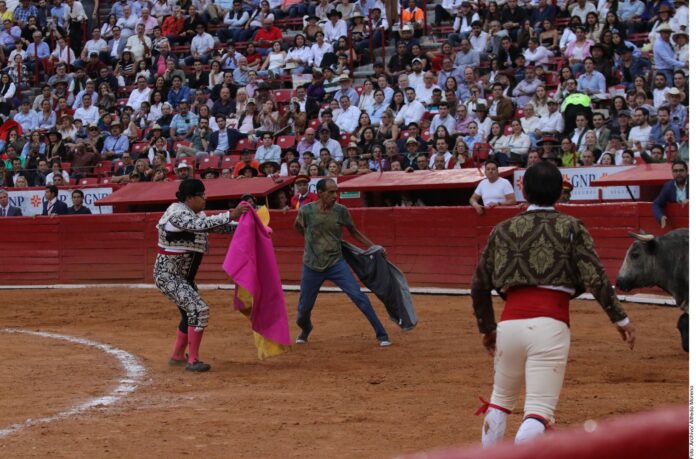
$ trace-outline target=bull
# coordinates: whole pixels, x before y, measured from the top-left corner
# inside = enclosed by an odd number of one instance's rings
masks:
[[[671,231],[663,236],[655,237],[654,235],[628,233],[632,238],[636,239],[628,249],[618,275],[616,286],[620,289],[627,292],[637,288],[657,286],[673,296],[677,305],[683,310],[683,314],[678,318],[677,327],[680,331],[683,349],[688,353],[689,335],[689,318],[688,313],[689,291],[689,233],[687,227]]]

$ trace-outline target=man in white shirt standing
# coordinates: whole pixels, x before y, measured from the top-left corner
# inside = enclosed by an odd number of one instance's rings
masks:
[[[486,178],[479,183],[474,193],[470,199],[470,204],[480,216],[484,213],[484,208],[490,208],[502,205],[507,206],[515,205],[516,203],[512,186],[508,180],[499,178],[498,164],[492,160],[488,160],[485,164],[485,174]],[[483,205],[479,204],[479,200],[483,201]]]
[[[633,114],[634,126],[629,132],[628,141],[629,147],[637,151],[643,151],[643,148],[647,148],[647,144],[649,141],[652,128],[648,122],[649,117],[649,113],[647,109],[643,107],[638,107]]]
[[[425,108],[423,104],[416,99],[416,91],[411,87],[406,88],[406,95],[407,101],[397,114],[395,119],[395,123],[400,126],[407,125],[412,122],[420,123],[425,112]]]
[[[192,39],[190,51],[192,56],[188,56],[185,60],[187,65],[193,65],[195,60],[200,60],[203,65],[207,64],[211,57],[211,54],[215,46],[214,38],[206,32],[204,24],[199,23],[196,27],[196,36]]]
[[[340,105],[335,121],[342,133],[352,133],[357,128],[359,119],[361,112],[356,106],[352,105],[348,96],[345,95],[341,96],[339,101]]]

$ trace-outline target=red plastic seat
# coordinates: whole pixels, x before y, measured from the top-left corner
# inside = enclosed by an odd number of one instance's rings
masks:
[[[482,162],[488,160],[490,156],[490,152],[491,148],[490,144],[484,143],[475,143],[473,149],[472,158],[476,161]]]
[[[113,169],[112,162],[110,161],[101,161],[95,166],[94,170],[94,174],[98,176],[100,176],[107,175],[111,173]]]
[[[178,147],[179,146],[183,146],[190,147],[192,143],[189,141],[176,141],[175,143],[174,141],[172,148],[173,152],[176,152]]]
[[[309,127],[315,130],[318,128],[321,123],[321,121],[317,118],[315,119],[313,119],[308,122],[308,127]]]
[[[223,156],[220,166],[221,169],[228,168],[232,169],[238,161],[238,156],[236,155],[229,155],[224,157]]]
[[[149,143],[147,142],[138,142],[131,145],[131,153],[137,154],[139,155],[146,151],[149,147]]]
[[[95,185],[99,183],[99,179],[95,177],[92,177],[88,178],[83,178],[78,181],[78,185],[86,186],[87,185]]]
[[[288,135],[286,136],[278,136],[276,140],[276,144],[282,148],[280,149],[286,149],[294,147],[296,144],[296,137],[293,135]]]
[[[242,139],[237,142],[236,148],[235,146],[234,151],[237,152],[241,152],[246,149],[253,149],[253,145],[251,141],[248,139]]]
[[[61,165],[62,170],[63,170],[69,173],[71,169],[72,163],[70,162],[62,162]]]
[[[273,90],[273,94],[276,102],[279,103],[289,103],[291,99],[292,94],[292,90],[290,89],[276,89],[278,90]]]
[[[220,158],[215,155],[211,155],[201,159],[199,162],[198,171],[203,171],[210,168],[213,169],[218,169],[220,165]]]
[[[342,148],[346,148],[351,142],[351,135],[348,133],[344,133],[339,135],[339,144],[340,144]]]

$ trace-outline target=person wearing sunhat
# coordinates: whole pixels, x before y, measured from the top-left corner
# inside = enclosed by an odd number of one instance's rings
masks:
[[[557,167],[561,167],[562,163],[561,157],[559,151],[559,141],[552,137],[547,137],[542,140],[541,144],[538,150],[538,155],[541,161],[550,161],[556,165]]]
[[[674,11],[668,2],[660,0],[648,0],[644,2],[646,6],[641,15],[641,31],[646,31],[650,30],[649,37],[650,41],[653,41],[654,37],[654,33],[657,28],[664,23],[670,23],[671,16]]]
[[[335,45],[340,37],[347,36],[347,24],[342,18],[342,13],[335,9],[328,13],[328,21],[324,24],[323,31],[325,40],[332,45]]]
[[[257,177],[259,173],[258,169],[255,168],[249,165],[246,165],[239,169],[239,172],[236,178],[252,178]]]
[[[653,46],[654,66],[657,72],[661,72],[665,74],[669,86],[673,86],[673,74],[674,70],[684,68],[686,63],[678,60],[675,51],[670,42],[670,37],[673,31],[671,26],[667,23],[660,25],[657,29],[658,37],[656,38]]]
[[[649,60],[635,57],[633,53],[633,49],[622,43],[617,47],[615,49],[615,53],[619,58],[619,69],[621,70],[622,80],[620,83],[630,89],[634,88],[633,78],[637,75],[642,75],[652,67]]]
[[[361,155],[361,149],[355,142],[351,142],[346,149],[346,155],[341,165],[342,175],[352,175],[357,173],[357,161]],[[351,162],[353,164],[351,167]]]
[[[670,121],[681,129],[683,129],[687,120],[688,114],[688,110],[682,103],[685,97],[684,93],[675,87],[672,87],[666,91],[667,100],[670,113]]]
[[[105,137],[103,146],[101,152],[104,159],[112,159],[121,157],[129,148],[129,142],[127,137],[123,135],[121,125],[119,121],[114,121],[109,125],[110,134]]]
[[[158,234],[157,254],[153,272],[154,281],[158,289],[178,307],[181,318],[177,329],[175,345],[169,361],[170,366],[185,366],[187,371],[204,372],[210,370],[210,365],[199,360],[199,351],[203,333],[209,322],[209,307],[200,295],[195,283],[195,276],[208,246],[208,233],[232,233],[237,224],[236,220],[249,210],[247,206],[238,206],[234,209],[208,217],[204,212],[206,203],[205,186],[201,180],[189,179],[181,182],[176,194],[177,202],[170,205],[158,222],[157,226]],[[188,347],[188,359],[185,353]]]
[[[280,170],[280,166],[279,163],[273,160],[266,160],[260,164],[259,169],[262,174],[267,177],[276,177]]]
[[[290,208],[297,209],[312,202],[318,201],[318,197],[317,194],[309,191],[309,177],[303,174],[298,176],[295,180],[296,192],[291,199],[291,203]]]
[[[675,44],[674,48],[676,59],[682,62],[687,63],[689,60],[689,36],[687,32],[681,30],[673,33],[672,38]]]
[[[186,180],[192,178],[193,174],[193,169],[192,165],[186,162],[182,161],[177,165],[176,174],[176,180]]]
[[[65,157],[66,150],[65,145],[62,139],[62,135],[55,127],[48,131],[47,135],[48,139],[48,144],[46,147],[45,155],[47,158],[60,157],[62,158]]]
[[[208,168],[204,170],[202,174],[202,178],[207,179],[217,179],[219,176],[219,171],[216,169],[212,168]]]
[[[563,179],[562,186],[561,194],[557,202],[561,204],[565,204],[569,203],[571,198],[571,194],[574,188],[571,182],[567,179]]]
[[[484,103],[476,103],[473,109],[473,117],[474,121],[478,124],[478,131],[482,138],[487,138],[490,132],[493,121],[487,116],[488,110],[488,106]]]

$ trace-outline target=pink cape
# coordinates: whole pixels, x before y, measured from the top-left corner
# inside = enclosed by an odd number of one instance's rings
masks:
[[[252,330],[268,340],[278,344],[287,346],[291,344],[286,306],[273,246],[268,230],[261,221],[255,211],[251,210],[241,216],[223,264],[223,269],[237,286],[234,304],[235,309],[243,311],[251,306],[251,324]],[[247,291],[253,299],[252,305],[245,304],[239,295],[239,287]]]

